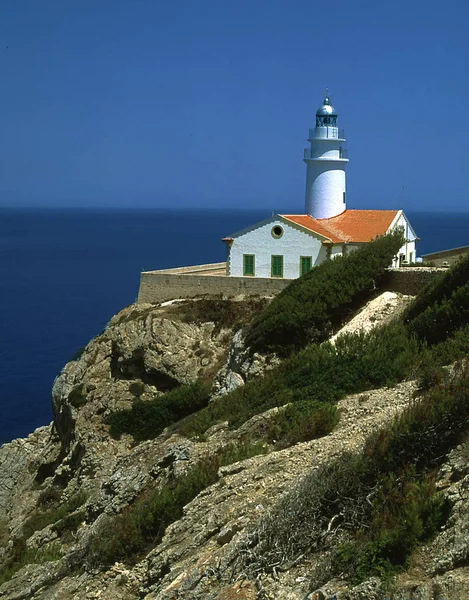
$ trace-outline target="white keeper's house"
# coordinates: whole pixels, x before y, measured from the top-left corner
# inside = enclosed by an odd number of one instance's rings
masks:
[[[345,169],[348,162],[348,155],[344,131],[337,126],[337,114],[327,94],[316,114],[316,127],[309,130],[310,147],[304,151],[304,161],[307,167],[306,184],[305,213],[276,215],[223,239],[227,246],[227,272],[229,276],[270,277],[294,279],[298,277],[327,259],[346,254],[399,226],[403,228],[406,241],[395,258],[392,266],[398,266],[405,262],[416,262],[415,244],[418,239],[407,218],[402,210],[354,210],[346,208],[346,176]]]

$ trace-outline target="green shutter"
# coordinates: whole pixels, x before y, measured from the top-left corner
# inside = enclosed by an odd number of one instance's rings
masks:
[[[271,276],[274,277],[283,277],[283,256],[279,255],[272,255],[271,260]]]
[[[246,276],[254,276],[255,274],[255,255],[249,254],[244,254],[243,257],[243,275]]]
[[[302,256],[304,257],[300,257],[300,275],[304,275],[306,273],[311,269],[312,265],[312,257],[308,256]]]

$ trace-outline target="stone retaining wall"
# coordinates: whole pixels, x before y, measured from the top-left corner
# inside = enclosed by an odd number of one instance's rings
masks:
[[[423,264],[427,263],[431,263],[437,267],[445,265],[446,266],[451,266],[457,262],[465,257],[469,252],[469,246],[466,246],[432,253],[428,254],[422,256],[423,260]]]
[[[389,269],[382,287],[386,290],[409,295],[415,295],[429,282],[442,272],[448,270],[444,268],[424,267],[408,267],[404,268]]]
[[[269,296],[277,294],[287,286],[291,280],[282,279],[244,277],[230,277],[225,275],[226,263],[217,263],[213,264],[156,271],[142,272],[137,303],[158,303],[177,298],[190,298],[206,295],[221,295],[225,297],[231,297],[251,295]],[[381,289],[415,296],[425,285],[441,272],[446,270],[430,267],[409,267],[389,270]]]
[[[283,279],[244,277],[232,277],[226,276],[226,263],[219,263],[204,270],[202,266],[146,272],[141,273],[139,293],[137,303],[157,303],[178,298],[189,298],[206,295],[221,295],[225,297],[232,297],[250,295],[271,296],[275,295],[285,288],[291,280]]]

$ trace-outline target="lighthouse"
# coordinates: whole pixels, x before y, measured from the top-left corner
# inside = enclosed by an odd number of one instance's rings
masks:
[[[322,106],[316,111],[316,127],[309,130],[309,137],[310,147],[304,150],[304,161],[307,167],[305,205],[305,213],[317,219],[326,219],[337,216],[346,210],[346,177],[345,168],[348,162],[348,152],[345,147],[346,141],[344,130],[338,128],[337,123],[338,115],[331,103],[327,92]]]
[[[393,263],[393,267],[406,261],[410,263],[415,262],[417,237],[402,209],[377,210],[373,209],[347,209],[346,204],[346,176],[345,169],[348,162],[345,133],[337,125],[338,116],[327,92],[324,101],[316,113],[316,127],[309,130],[310,147],[304,151],[304,161],[307,166],[305,212],[300,214],[278,214],[222,239],[227,245],[226,271],[228,276],[242,278],[242,290],[249,288],[248,278],[258,278],[264,281],[300,277],[326,260],[348,255],[379,236],[383,236],[399,227],[403,229],[406,239]],[[252,290],[272,290],[259,282],[260,287],[252,286]]]

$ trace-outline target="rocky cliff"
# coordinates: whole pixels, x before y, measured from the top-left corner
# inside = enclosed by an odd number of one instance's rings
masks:
[[[109,433],[109,415],[132,406],[135,401],[147,402],[166,392],[201,379],[212,380],[212,401],[277,364],[275,357],[251,356],[243,346],[239,317],[258,309],[252,302],[222,318],[209,320],[192,306],[132,305],[115,316],[102,334],[90,342],[79,359],[66,364],[53,387],[54,422],[22,440],[16,440],[0,448],[0,559],[2,566],[0,597],[9,600],[174,599],[178,598],[217,600],[270,598],[274,599],[383,600],[390,596],[382,580],[374,577],[354,587],[339,577],[326,578],[327,550],[253,572],[246,569],[243,554],[268,513],[308,475],[347,451],[360,452],[369,433],[389,422],[414,401],[416,385],[411,379],[396,386],[344,397],[339,403],[339,424],[326,436],[279,450],[275,445],[260,444],[257,456],[218,464],[211,479],[147,545],[122,562],[101,560],[98,541],[146,495],[176,489],[176,483],[202,463],[250,440],[262,440],[261,433],[278,408],[256,415],[234,430],[222,422],[210,428],[205,435],[188,439],[168,428],[154,438],[138,443],[128,433],[115,440]],[[469,440],[463,440],[444,461],[436,483],[451,503],[451,513],[441,533],[417,551],[410,568],[400,574],[392,597],[398,600],[465,600],[469,595],[469,511]],[[401,308],[406,299],[393,295],[379,298],[347,326],[349,330],[383,322]],[[332,523],[323,530],[323,537],[339,535]]]

